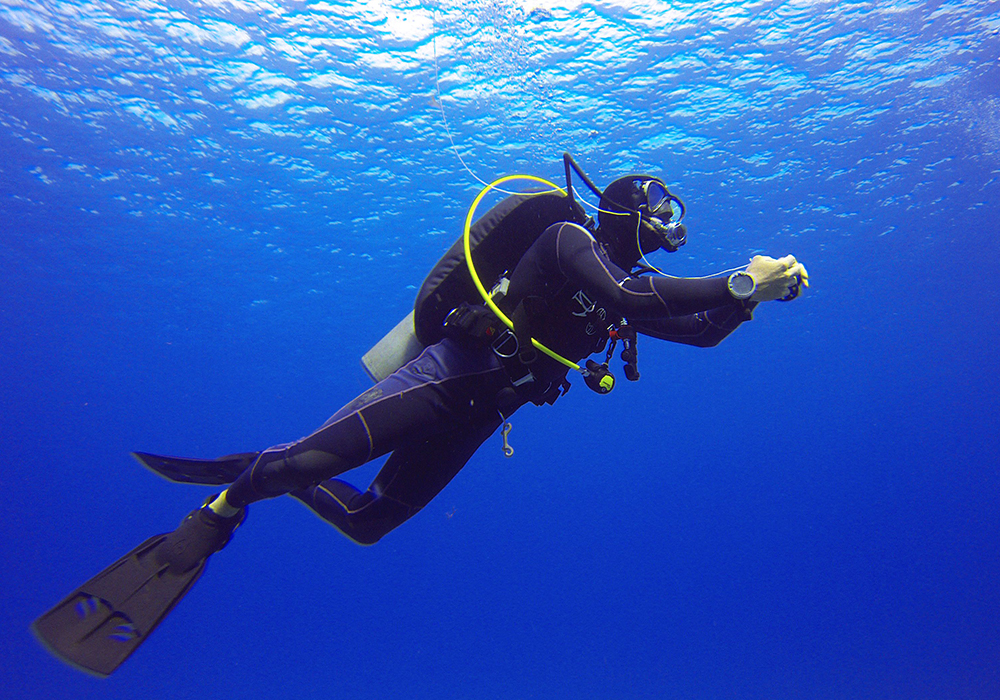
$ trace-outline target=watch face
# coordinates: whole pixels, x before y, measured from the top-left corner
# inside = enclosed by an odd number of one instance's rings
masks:
[[[755,285],[753,278],[748,274],[744,272],[732,275],[729,280],[729,287],[734,296],[742,299],[747,298],[752,295]]]

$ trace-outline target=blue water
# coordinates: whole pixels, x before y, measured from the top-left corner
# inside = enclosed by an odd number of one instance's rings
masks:
[[[1000,2],[517,2],[143,2],[0,1],[0,487],[5,496],[0,515],[0,687],[5,698],[529,698],[992,699],[1000,697],[1000,458],[998,235],[1000,231]],[[702,350],[645,340],[639,344],[642,379],[602,398],[577,385],[552,408],[526,408],[515,417],[510,461],[495,436],[427,509],[372,548],[357,548],[290,498],[254,505],[247,525],[151,639],[108,681],[95,681],[51,659],[27,632],[32,619],[142,538],[171,528],[211,490],[169,484],[137,467],[130,449],[203,458],[264,447],[309,433],[368,384],[357,358],[406,313],[425,273],[461,230],[461,220],[480,187],[458,158],[483,180],[524,171],[559,181],[565,149],[602,185],[629,171],[660,173],[688,206],[689,244],[654,260],[673,274],[703,275],[744,263],[753,253],[794,254],[809,267],[812,285],[799,301],[767,305],[717,349]]]

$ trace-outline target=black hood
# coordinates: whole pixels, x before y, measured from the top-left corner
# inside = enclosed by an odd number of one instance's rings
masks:
[[[644,174],[633,174],[615,180],[604,191],[600,201],[599,226],[595,235],[606,248],[614,263],[626,271],[630,271],[644,254],[657,250],[662,246],[662,239],[648,226],[639,226],[639,208],[645,204],[645,197],[640,185],[649,180],[654,180],[663,184],[659,178]],[[639,227],[639,241],[643,250],[638,249],[636,238],[637,227]]]

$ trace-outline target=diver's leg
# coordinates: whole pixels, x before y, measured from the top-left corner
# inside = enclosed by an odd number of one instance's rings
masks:
[[[497,415],[460,430],[441,434],[393,452],[368,489],[363,492],[338,479],[329,479],[317,485],[291,493],[354,541],[369,546],[419,511],[452,480],[478,448],[499,427],[500,419]]]
[[[255,501],[310,487],[385,454],[409,445],[415,440],[426,439],[445,432],[467,429],[495,410],[496,393],[506,384],[505,375],[494,355],[488,349],[468,348],[447,340],[426,349],[420,356],[340,410],[313,434],[294,443],[269,448],[228,488],[220,507],[237,509]]]

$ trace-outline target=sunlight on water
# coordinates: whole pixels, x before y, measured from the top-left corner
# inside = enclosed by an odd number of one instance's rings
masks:
[[[92,187],[93,209],[127,203],[147,217],[198,220],[204,208],[184,192],[193,179],[210,188],[237,190],[250,208],[330,219],[329,206],[316,211],[315,201],[341,208],[347,221],[366,217],[356,204],[391,183],[424,183],[406,194],[433,209],[438,191],[463,202],[471,181],[452,152],[440,110],[451,123],[459,153],[481,179],[523,170],[552,175],[562,150],[574,150],[602,182],[623,170],[658,170],[708,200],[721,222],[741,216],[720,185],[742,183],[740,210],[786,210],[772,195],[820,173],[848,179],[864,204],[845,205],[806,191],[807,210],[854,214],[877,207],[921,212],[926,203],[906,193],[957,179],[920,162],[949,139],[977,146],[968,157],[997,165],[996,100],[981,80],[980,62],[996,44],[999,20],[980,3],[946,3],[932,10],[919,3],[737,2],[466,2],[428,6],[415,2],[313,2],[292,7],[270,2],[216,1],[181,7],[159,2],[88,4],[15,0],[1,5],[0,84],[8,98],[30,99],[39,117],[47,113],[106,146],[106,158],[87,163],[73,143],[50,140],[20,170],[52,188]],[[30,149],[40,138],[30,124],[2,109],[0,123]],[[877,136],[889,139],[878,158],[857,157],[858,144]],[[171,163],[151,190],[143,159]],[[425,231],[437,228],[431,218],[411,222]],[[794,216],[781,230],[795,229]]]

